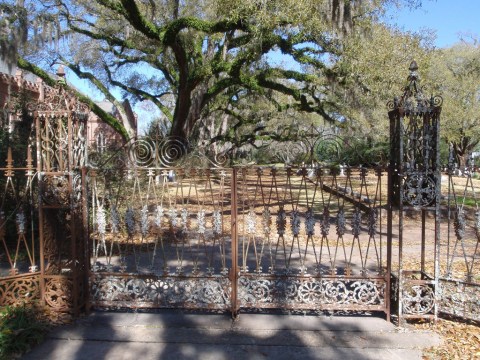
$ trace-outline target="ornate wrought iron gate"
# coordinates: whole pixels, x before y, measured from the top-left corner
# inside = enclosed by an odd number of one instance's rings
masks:
[[[205,154],[183,155],[174,165],[167,156],[186,152],[179,139],[167,139],[162,142],[144,139],[131,145],[125,153],[118,153],[101,166],[90,170],[93,258],[92,275],[92,305],[98,307],[185,307],[228,310],[235,314],[242,309],[278,308],[302,311],[309,310],[376,310],[388,313],[390,276],[386,265],[387,242],[382,229],[385,225],[380,214],[385,201],[382,169],[354,169],[291,167],[223,167]],[[201,161],[214,168],[198,168]]]

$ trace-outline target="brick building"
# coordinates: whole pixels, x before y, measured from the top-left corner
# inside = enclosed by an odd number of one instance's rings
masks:
[[[17,68],[8,66],[5,62],[0,61],[0,126],[5,127],[12,131],[18,116],[8,109],[9,103],[12,96],[16,96],[22,93],[29,101],[40,102],[44,100],[47,93],[58,91],[58,90],[47,85],[43,81],[35,75]],[[104,122],[95,114],[91,112],[88,119],[87,126],[87,135],[88,143],[93,149],[101,151],[107,148],[117,146],[123,142],[122,137],[109,125]],[[96,104],[103,110],[118,119],[121,119],[120,113],[116,107],[109,101],[101,101]],[[136,131],[137,127],[137,119],[127,99],[122,104],[122,105],[132,128]],[[50,76],[56,79],[60,80],[66,75],[60,66],[58,73]]]

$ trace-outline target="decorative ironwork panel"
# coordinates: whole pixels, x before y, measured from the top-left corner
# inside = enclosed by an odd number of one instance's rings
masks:
[[[230,176],[225,170],[179,169],[138,169],[113,176],[109,171],[102,174],[98,172],[91,177],[93,201],[92,216],[93,223],[92,250],[93,270],[163,275],[168,274],[210,274],[227,272],[229,245],[228,241],[230,218],[229,214]]]
[[[71,168],[76,169],[86,166],[87,143],[86,134],[86,126],[87,114],[81,113],[75,113],[73,118],[71,131],[72,135],[71,156]]]
[[[405,281],[401,288],[402,294],[402,307],[403,315],[412,315],[417,316],[430,314],[434,316],[434,309],[436,300],[434,287],[431,282],[421,283],[417,282],[413,283]]]
[[[418,68],[414,61],[410,67],[409,84],[401,98],[397,98],[388,105],[391,124],[391,158],[390,165],[394,171],[398,171],[399,178],[394,180],[393,188],[395,196],[406,205],[416,208],[421,208],[435,205],[440,193],[439,184],[440,169],[439,156],[439,127],[441,106],[443,101],[441,97],[437,96],[429,98],[423,94],[423,90],[420,86],[417,72]],[[398,181],[402,182],[401,186]]]
[[[439,298],[439,311],[457,317],[476,321],[480,320],[480,274],[480,260],[479,256],[480,244],[480,181],[474,175],[477,170],[470,159],[461,170],[456,163],[451,149],[447,176],[445,180],[448,181],[448,194],[445,198],[446,213],[443,231],[446,235],[442,240],[440,250],[440,263]]]
[[[70,312],[74,309],[74,305],[77,298],[77,294],[74,294],[73,287],[73,280],[71,277],[61,276],[45,276],[44,281],[44,285],[45,289],[44,294],[44,300],[47,306],[49,306],[53,311],[60,312]]]
[[[14,160],[12,154],[12,149],[8,148],[3,154],[7,154],[6,168],[0,168],[0,184],[2,188],[0,195],[0,306],[13,305],[39,300],[40,294],[40,277],[38,265],[39,263],[37,218],[35,196],[37,189],[37,182],[33,165],[31,148],[28,146],[26,156],[26,168],[14,168]]]
[[[385,288],[386,284],[384,279],[352,278],[332,278],[324,277],[318,278],[292,277],[276,278],[251,275],[253,276],[241,276],[239,280],[239,299],[242,307],[261,308],[267,308],[272,307],[276,308],[313,309],[320,310],[324,309],[347,310],[385,310]]]
[[[231,282],[223,276],[205,278],[187,277],[128,276],[120,276],[96,274],[92,280],[92,300],[94,306],[117,308],[144,307],[177,307],[228,310],[230,305]]]
[[[266,168],[241,168],[238,187],[239,195],[240,223],[239,251],[242,255],[240,263],[242,273],[289,274],[338,274],[342,275],[365,274],[384,274],[386,263],[382,256],[386,250],[386,244],[379,230],[384,225],[378,217],[378,208],[382,207],[381,180],[381,172],[363,169],[349,169],[342,175],[328,169],[288,168],[284,169]]]
[[[43,287],[42,300],[47,306],[57,312],[71,312],[78,313],[85,304],[86,298],[85,290],[87,286],[86,281],[87,274],[85,232],[88,226],[84,223],[86,205],[84,177],[82,167],[86,166],[86,123],[89,109],[61,86],[47,94],[45,102],[36,105],[37,143],[39,157],[38,162],[40,189],[40,198],[39,211],[41,222],[41,243],[44,257],[41,261]]]
[[[230,214],[231,170],[221,169],[183,168],[150,168],[136,167],[126,171],[111,170],[105,164],[90,174],[92,205],[91,263],[94,274],[92,288],[95,304],[111,303],[108,298],[102,299],[108,293],[115,293],[114,300],[109,306],[123,306],[132,284],[142,284],[142,292],[130,298],[130,305],[157,307],[170,306],[191,306],[225,308],[231,299],[223,293],[230,294],[230,290],[220,290],[230,285],[228,274],[231,264],[231,218]],[[115,277],[117,285],[110,289],[105,281],[113,274],[124,275]],[[137,146],[135,160],[138,166],[139,156]],[[219,293],[213,294],[215,288]]]
[[[0,278],[0,306],[15,305],[38,300],[40,292],[39,285],[40,281],[40,277],[38,273],[34,274],[25,274],[20,276]]]
[[[43,171],[68,171],[69,167],[69,136],[68,119],[67,114],[59,114],[59,116],[47,116],[50,114],[43,114],[45,115],[40,117],[40,123],[39,130],[40,134],[39,138],[40,142],[40,152],[42,168]]]
[[[440,312],[463,319],[476,321],[480,321],[480,284],[458,282],[441,279],[439,283],[439,308]]]

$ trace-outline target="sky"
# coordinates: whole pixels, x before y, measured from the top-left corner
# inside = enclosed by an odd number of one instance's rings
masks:
[[[423,0],[421,9],[412,10],[407,8],[388,12],[391,17],[388,21],[393,24],[396,23],[401,29],[418,32],[426,28],[435,30],[437,37],[435,44],[438,48],[448,47],[459,41],[461,35],[469,34],[474,35],[480,40],[480,0]]]

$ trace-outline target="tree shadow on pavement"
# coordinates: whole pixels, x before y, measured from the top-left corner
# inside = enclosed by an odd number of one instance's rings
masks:
[[[367,316],[355,317],[337,317],[267,314],[240,314],[238,319],[232,320],[228,314],[210,314],[192,313],[176,310],[162,310],[155,313],[96,312],[70,325],[59,328],[53,331],[46,342],[24,356],[25,360],[40,359],[62,359],[83,360],[106,359],[164,359],[187,360],[216,359],[273,359],[278,360],[307,359],[383,359],[394,355],[388,347],[394,347],[391,339],[381,335],[382,331],[387,331],[394,326],[381,319]]]

